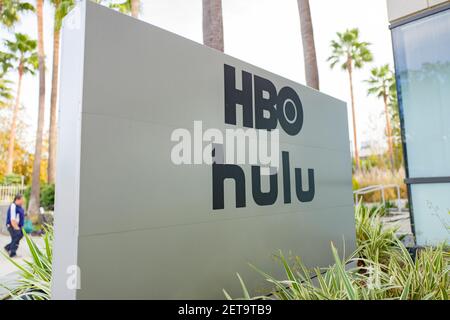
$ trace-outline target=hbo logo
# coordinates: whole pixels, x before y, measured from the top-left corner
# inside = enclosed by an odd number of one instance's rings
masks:
[[[303,124],[303,110],[301,100],[295,91],[289,87],[283,87],[278,93],[273,83],[269,80],[247,72],[242,70],[242,89],[236,88],[236,75],[235,68],[225,64],[224,69],[225,93],[225,123],[229,124],[236,125],[236,106],[241,104],[243,112],[243,126],[251,128],[271,130],[276,128],[278,121],[286,133],[290,135],[295,135],[299,133]],[[253,96],[254,98],[254,105],[255,115],[253,118]]]

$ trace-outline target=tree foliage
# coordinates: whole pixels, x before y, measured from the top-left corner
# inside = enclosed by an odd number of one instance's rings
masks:
[[[388,97],[388,101],[389,99],[394,98],[391,94],[395,89],[396,84],[394,74],[390,67],[388,63],[380,67],[375,67],[371,69],[371,74],[369,79],[365,81],[369,86],[368,91],[368,95],[374,95],[379,98],[383,98],[384,96]]]
[[[13,27],[15,23],[17,23],[20,19],[20,14],[27,12],[34,12],[35,10],[34,6],[29,2],[18,0],[0,0],[0,23],[9,28]]]
[[[21,33],[16,33],[14,36],[14,40],[6,40],[5,45],[8,50],[7,54],[11,55],[10,56],[10,60],[13,64],[15,61],[15,68],[20,72],[24,74],[29,73],[33,75],[35,74],[38,67],[38,57],[36,49],[37,47],[37,41],[32,39],[28,35]]]
[[[355,28],[347,30],[342,33],[337,31],[337,40],[332,40],[331,45],[332,49],[332,53],[327,61],[330,62],[330,67],[333,68],[339,64],[343,70],[347,70],[350,68],[361,69],[366,62],[371,62],[373,59],[372,53],[369,49],[370,43],[368,42],[360,41],[359,36],[359,29]]]

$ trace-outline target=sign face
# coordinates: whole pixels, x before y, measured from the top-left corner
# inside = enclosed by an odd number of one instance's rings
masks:
[[[355,235],[346,106],[343,102],[254,66],[171,33],[90,2],[82,2],[65,20],[62,32],[60,120],[55,215],[55,230],[52,295],[56,299],[202,299],[223,299],[222,288],[235,297],[243,296],[236,273],[240,274],[256,295],[268,288],[263,278],[249,267],[249,263],[279,278],[283,278],[282,268],[273,255],[282,250],[285,255],[299,255],[308,266],[326,266],[332,262],[330,242],[348,254],[355,248]]]

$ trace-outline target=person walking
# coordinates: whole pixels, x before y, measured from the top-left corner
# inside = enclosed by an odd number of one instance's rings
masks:
[[[19,243],[23,236],[22,228],[24,224],[25,215],[23,207],[24,199],[22,195],[19,194],[14,197],[14,200],[9,207],[7,213],[6,221],[6,225],[11,237],[11,241],[5,248],[11,258],[16,257],[16,252],[19,246]]]

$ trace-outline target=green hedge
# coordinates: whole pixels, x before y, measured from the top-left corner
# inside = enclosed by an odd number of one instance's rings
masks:
[[[1,182],[1,184],[8,185],[20,185],[22,182],[22,176],[17,174],[10,174],[4,176]]]
[[[46,210],[54,210],[55,189],[55,185],[53,184],[43,184],[41,185],[40,196],[40,206],[44,208]],[[24,193],[25,198],[28,206],[31,192],[31,186],[30,186],[28,187],[27,187]]]

